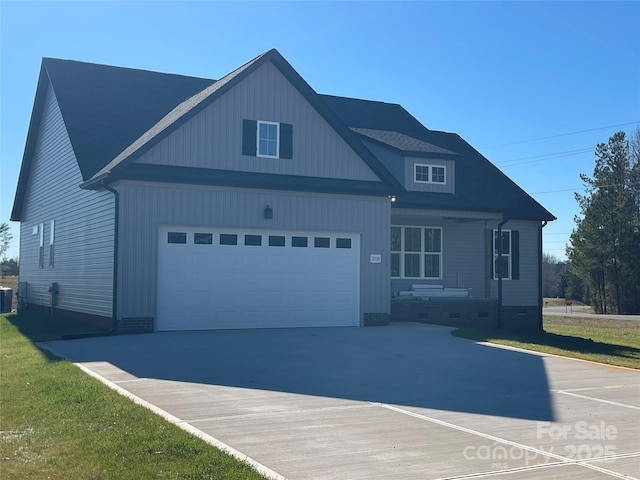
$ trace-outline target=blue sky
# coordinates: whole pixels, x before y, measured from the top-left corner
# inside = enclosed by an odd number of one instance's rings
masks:
[[[578,209],[572,193],[582,187],[579,174],[593,172],[595,146],[619,130],[631,133],[640,121],[640,2],[187,2],[37,2],[0,0],[1,131],[0,144],[0,222],[9,220],[42,57],[64,58],[212,78],[219,78],[267,49],[277,48],[317,92],[400,103],[428,128],[459,133],[559,219],[545,227],[545,251],[562,258]],[[11,257],[18,255],[18,224],[12,223]]]

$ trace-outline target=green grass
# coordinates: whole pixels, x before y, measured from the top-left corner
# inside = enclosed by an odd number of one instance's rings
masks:
[[[455,336],[505,345],[546,353],[587,360],[607,364],[640,369],[640,322],[632,320],[622,320],[544,316],[544,332],[516,332],[494,329],[461,328],[451,332]]]
[[[233,458],[123,397],[69,363],[37,348],[32,341],[60,338],[65,329],[55,329],[49,317],[33,315],[28,316],[0,315],[0,476],[4,479],[81,479],[85,480],[152,479],[263,479],[249,465]],[[74,327],[72,322],[65,322],[66,328]]]

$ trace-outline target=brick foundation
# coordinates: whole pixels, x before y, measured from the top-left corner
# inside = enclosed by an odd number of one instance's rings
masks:
[[[364,313],[364,326],[383,326],[389,324],[389,314],[385,313]]]
[[[130,317],[128,318],[118,319],[117,335],[127,334],[150,333],[154,332],[154,321],[153,317]]]
[[[458,301],[452,300],[425,300],[414,299],[405,301],[393,301],[391,309],[391,322],[417,322],[459,327],[498,328],[498,304],[496,300],[484,299]],[[521,329],[534,330],[539,329],[539,321],[541,312],[539,307],[520,306],[516,307],[503,307],[503,328],[515,330]]]

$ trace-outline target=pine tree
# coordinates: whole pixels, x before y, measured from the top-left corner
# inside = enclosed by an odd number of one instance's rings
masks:
[[[582,279],[589,292],[591,302],[597,312],[638,313],[638,288],[640,284],[640,267],[638,260],[640,253],[640,199],[638,158],[634,156],[635,142],[629,143],[624,132],[616,132],[607,143],[598,144],[595,151],[596,159],[593,176],[579,175],[585,186],[585,194],[574,194],[582,214],[575,217],[576,227],[571,236],[568,254],[574,273]]]

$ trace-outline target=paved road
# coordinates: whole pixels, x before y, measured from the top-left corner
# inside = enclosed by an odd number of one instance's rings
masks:
[[[590,308],[592,307],[584,306],[574,306],[570,309],[563,306],[559,307],[543,307],[543,315],[567,316],[604,319],[627,320],[631,320],[640,321],[640,315],[631,315],[597,314],[591,313]]]
[[[50,342],[43,346],[67,358],[122,393],[153,409],[178,425],[216,445],[223,445],[241,458],[248,457],[274,478],[298,480],[348,479],[411,480],[468,478],[524,480],[558,478],[578,480],[599,480],[640,477],[640,372],[632,370],[494,346],[452,337],[448,327],[417,324],[396,324],[386,327],[187,332],[171,332]]]

